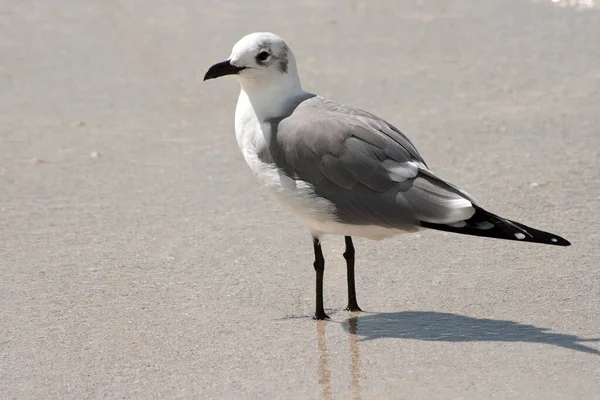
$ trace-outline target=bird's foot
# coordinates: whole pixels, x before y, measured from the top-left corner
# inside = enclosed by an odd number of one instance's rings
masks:
[[[363,311],[356,303],[354,304],[349,304],[345,309],[346,311],[355,312],[361,312]]]
[[[330,317],[323,311],[319,311],[321,312],[316,312],[314,316],[313,315],[313,320],[330,320]]]

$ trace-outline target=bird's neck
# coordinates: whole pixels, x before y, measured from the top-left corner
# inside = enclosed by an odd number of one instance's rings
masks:
[[[263,82],[251,81],[240,82],[241,86],[241,91],[240,98],[246,97],[260,121],[267,121],[267,120],[284,116],[289,108],[289,104],[295,99],[305,93],[302,88],[300,81],[297,75],[285,75],[278,79],[269,81],[268,83]]]

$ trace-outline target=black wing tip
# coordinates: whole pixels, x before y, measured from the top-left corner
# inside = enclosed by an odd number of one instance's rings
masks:
[[[566,247],[572,245],[569,241],[555,234],[535,229],[514,221],[505,220],[495,216],[489,220],[495,227],[486,229],[479,228],[473,225],[467,225],[463,227],[459,227],[442,224],[437,224],[421,221],[421,226],[431,229],[473,236],[484,237],[528,243],[534,243]]]
[[[571,246],[571,242],[561,237],[557,236],[552,239],[550,244],[559,246],[563,246],[568,247],[566,246]]]
[[[546,235],[540,236],[539,231],[531,237],[527,237],[523,239],[509,239],[512,240],[529,243],[533,243],[550,245],[566,247],[572,245],[569,241],[559,236],[544,232],[542,232]]]
[[[528,226],[518,222],[509,220],[505,220],[516,226],[520,228],[527,233],[527,237],[524,238],[524,240],[517,239],[517,240],[529,242],[545,244],[560,246],[566,247],[572,245],[569,241],[559,236],[552,233],[539,230]]]

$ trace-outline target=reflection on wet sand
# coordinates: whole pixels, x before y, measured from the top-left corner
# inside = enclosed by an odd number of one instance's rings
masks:
[[[352,399],[357,400],[361,400],[361,385],[360,381],[361,375],[361,369],[359,349],[359,338],[357,334],[358,328],[358,317],[354,316],[348,319],[348,327],[347,327],[349,342],[350,357],[351,385],[350,389],[352,394]],[[325,331],[328,321],[316,321],[319,355],[318,383],[321,387],[322,399],[332,399],[332,389],[331,374],[326,343]]]
[[[318,345],[320,357],[320,360],[318,372],[318,381],[322,389],[322,399],[331,399],[331,373],[329,367],[327,350],[326,347],[325,332],[327,321],[316,321],[318,341]]]
[[[348,328],[350,348],[351,364],[351,383],[352,399],[359,400],[361,397],[361,388],[360,384],[361,370],[360,360],[358,344],[359,338],[357,334],[358,326],[358,317],[354,316],[348,319]]]

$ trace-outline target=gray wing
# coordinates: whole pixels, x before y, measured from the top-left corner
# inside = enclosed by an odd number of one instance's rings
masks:
[[[321,97],[316,97],[304,103],[303,106],[317,109],[321,111],[326,111],[339,116],[345,116],[351,118],[355,118],[371,128],[379,132],[379,134],[386,136],[405,149],[413,159],[418,161],[427,167],[426,163],[408,137],[407,137],[399,130],[391,124],[375,115],[363,110],[349,107]]]
[[[333,203],[340,221],[353,224],[379,226],[402,229],[423,221],[434,223],[453,223],[467,219],[474,213],[470,196],[431,173],[420,155],[408,138],[382,119],[363,111],[349,108],[319,97],[314,97],[303,102],[287,117],[271,123],[275,140],[270,147],[273,161],[290,176],[312,184],[316,195],[327,199]]]

